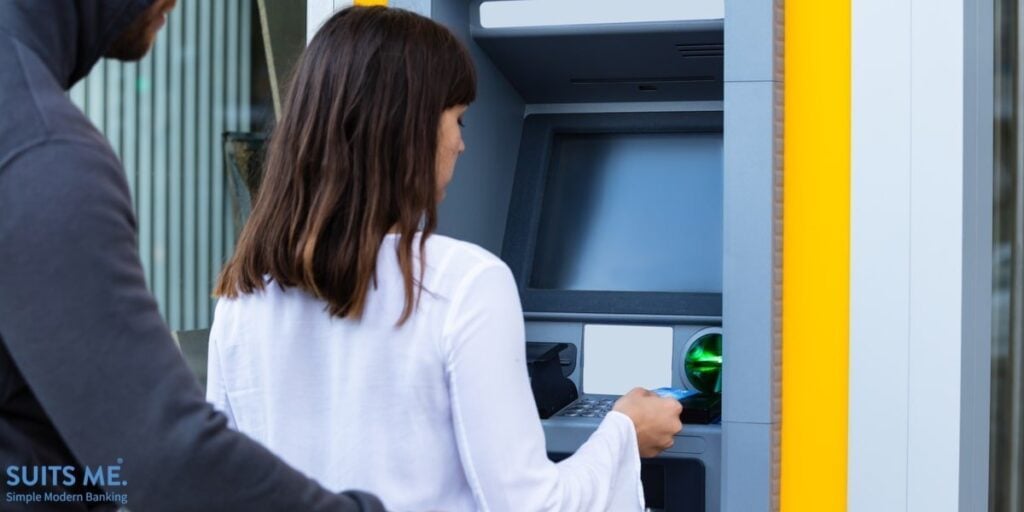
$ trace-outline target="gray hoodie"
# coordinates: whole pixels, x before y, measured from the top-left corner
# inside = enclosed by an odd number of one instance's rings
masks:
[[[69,100],[65,91],[87,74],[114,39],[153,0],[0,0],[0,510],[108,510],[111,503],[9,503],[8,492],[87,492],[125,495],[132,511],[381,511],[378,500],[363,493],[332,494],[291,468],[250,439],[226,428],[226,421],[207,402],[175,346],[146,286],[137,251],[136,224],[123,168],[103,136]],[[120,466],[118,478],[99,485],[83,485],[84,468]],[[49,479],[46,485],[25,485],[41,467]]]

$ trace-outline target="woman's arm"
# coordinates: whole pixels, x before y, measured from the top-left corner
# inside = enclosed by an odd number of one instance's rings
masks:
[[[640,469],[636,435],[632,420],[619,412],[610,413],[591,437],[572,457],[558,464],[551,463],[546,456],[545,439],[530,387],[526,366],[523,316],[515,283],[507,267],[497,262],[486,262],[470,272],[454,294],[445,326],[442,351],[445,355],[456,437],[467,478],[481,510],[500,511],[560,511],[641,510],[643,506],[639,475]]]

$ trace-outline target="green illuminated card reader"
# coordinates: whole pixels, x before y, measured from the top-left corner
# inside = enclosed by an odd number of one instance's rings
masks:
[[[681,416],[682,423],[691,423],[706,424],[715,422],[721,417],[722,349],[722,334],[720,328],[709,328],[695,334],[687,344],[682,363],[682,375],[688,388],[699,392],[680,399],[683,409]]]

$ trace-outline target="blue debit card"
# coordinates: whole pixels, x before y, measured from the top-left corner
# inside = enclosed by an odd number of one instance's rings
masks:
[[[673,398],[680,400],[698,393],[697,391],[680,388],[668,387],[660,387],[651,391],[662,397]]]

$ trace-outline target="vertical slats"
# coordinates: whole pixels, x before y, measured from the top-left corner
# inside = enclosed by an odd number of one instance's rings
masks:
[[[171,321],[169,314],[170,304],[167,279],[169,274],[167,219],[168,195],[168,136],[169,128],[168,111],[170,82],[168,74],[169,48],[167,30],[162,30],[159,36],[158,42],[153,49],[154,67],[154,97],[155,101],[154,144],[154,160],[152,170],[154,177],[153,207],[155,214],[153,218],[153,236],[154,278],[151,285],[154,294],[162,299],[160,303],[161,312],[166,320]]]
[[[217,150],[211,152],[210,170],[210,182],[212,202],[211,209],[214,215],[224,215],[224,196],[223,153],[222,146],[219,142],[225,125],[225,87],[227,63],[225,61],[226,52],[227,26],[225,2],[215,2],[214,15],[212,77],[213,124],[217,127],[212,133],[211,142]],[[214,269],[219,269],[224,259],[224,223],[218,222],[213,224],[210,242],[210,250]]]
[[[213,153],[218,153],[213,149],[216,139],[212,127],[213,119],[211,115],[212,109],[211,79],[213,56],[212,42],[213,22],[213,2],[203,2],[199,18],[199,48],[203,49],[197,54],[198,69],[199,119],[203,120],[198,125],[197,180],[196,178],[198,214],[200,219],[212,219],[216,216],[211,214],[210,175],[211,177],[210,163]],[[213,223],[201,222],[198,227],[195,239],[199,257],[199,274],[206,283],[210,283],[210,269],[214,266],[211,262],[210,240]]]
[[[202,279],[197,273],[198,253],[196,249],[197,215],[196,195],[198,174],[196,154],[197,138],[197,126],[200,121],[197,117],[198,67],[198,12],[203,8],[203,4],[183,3],[181,7],[184,17],[185,30],[184,95],[184,139],[183,162],[185,182],[184,205],[184,239],[187,243],[184,249],[184,268],[183,273],[186,285],[184,296],[186,313],[186,328],[196,328],[208,325],[204,320],[196,318],[194,314],[197,302],[204,305],[206,301],[196,295],[196,288],[202,289]]]
[[[186,328],[192,328],[183,307],[183,291],[185,291],[185,281],[182,277],[184,253],[187,249],[182,242],[182,212],[183,206],[182,191],[185,174],[182,164],[182,155],[183,117],[182,113],[184,44],[183,37],[183,13],[187,7],[183,5],[171,12],[167,24],[169,58],[168,63],[169,92],[168,97],[168,129],[166,136],[168,147],[168,206],[166,210],[168,223],[167,250],[168,288],[167,320],[170,325],[182,325]]]
[[[105,131],[104,115],[105,93],[105,80],[104,71],[105,63],[102,61],[93,67],[87,90],[87,96],[86,113],[100,131]]]
[[[150,287],[154,281],[153,264],[153,231],[152,226],[153,208],[153,151],[154,135],[153,130],[155,97],[153,53],[139,64],[138,74],[139,106],[139,155],[137,171],[138,175],[138,193],[136,198],[139,236],[139,253]],[[164,298],[157,296],[158,303]]]
[[[254,0],[180,0],[148,56],[138,63],[100,61],[89,76],[71,90],[69,96],[105,135],[123,163],[138,222],[140,255],[149,284],[171,329],[189,329],[209,327],[214,303],[209,294],[223,262],[233,249],[235,240],[226,191],[221,132],[247,130],[250,124],[251,28]]]
[[[122,69],[121,84],[121,94],[120,103],[124,106],[121,118],[122,126],[122,148],[120,154],[125,169],[126,175],[132,194],[133,205],[137,212],[138,204],[137,200],[138,190],[137,186],[138,178],[137,149],[139,128],[137,104],[138,94],[137,83],[137,66],[125,64]]]
[[[226,94],[225,99],[226,111],[224,131],[238,131],[238,120],[241,107],[238,101],[239,82],[241,81],[239,61],[239,26],[241,22],[239,15],[238,2],[231,2],[228,9],[228,19],[226,39],[227,45],[225,66],[227,73],[225,88]],[[214,196],[220,198],[220,207],[221,217],[225,221],[218,224],[217,230],[220,234],[220,242],[215,250],[218,254],[219,268],[227,258],[234,246],[233,241],[233,225],[230,221],[232,214],[230,202],[227,198],[227,181],[228,177],[223,158],[217,160],[219,178],[217,182],[218,189]]]
[[[83,80],[74,85],[69,92],[73,103],[83,109],[86,102],[86,81]]]
[[[106,127],[106,135],[114,151],[121,155],[122,149],[122,129],[121,116],[122,106],[120,102],[121,96],[121,70],[123,66],[122,62],[108,61],[103,70],[107,85],[104,92],[105,108],[104,115]]]
[[[239,127],[240,131],[250,131],[250,125],[251,79],[250,64],[252,60],[251,32],[252,28],[252,2],[242,0],[240,4],[240,30],[239,41],[241,55],[239,61],[239,67],[240,87],[238,104],[240,110]]]

